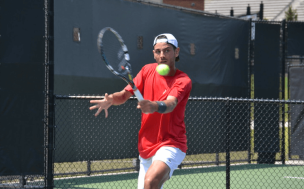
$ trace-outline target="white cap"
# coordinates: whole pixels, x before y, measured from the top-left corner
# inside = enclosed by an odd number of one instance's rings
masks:
[[[178,43],[175,37],[171,34],[167,33],[162,33],[164,34],[161,34],[155,37],[154,41],[153,46],[156,46],[154,45],[160,42],[165,42],[170,44],[176,47],[176,48],[178,47]],[[160,36],[162,35],[166,36],[167,39],[156,39]]]

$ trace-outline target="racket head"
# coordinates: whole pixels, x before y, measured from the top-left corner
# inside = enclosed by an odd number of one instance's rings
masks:
[[[104,28],[99,32],[97,42],[97,46],[98,50],[102,57],[103,61],[109,70],[114,74],[121,78],[133,87],[134,87],[132,72],[131,64],[129,63],[130,59],[130,58],[127,47],[124,42],[121,36],[114,29],[110,27],[105,27],[107,28]]]

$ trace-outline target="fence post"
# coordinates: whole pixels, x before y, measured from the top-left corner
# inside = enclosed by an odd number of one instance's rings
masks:
[[[140,161],[138,157],[136,159],[136,163],[135,170],[138,171],[140,170]],[[180,164],[179,166],[180,170],[182,168],[182,164]]]
[[[48,121],[47,125],[48,131],[47,138],[48,136],[47,147],[47,158],[46,167],[47,165],[46,172],[46,184],[47,189],[53,189],[53,181],[54,173],[53,175],[54,165],[53,167],[54,159],[54,153],[55,145],[54,138],[55,118],[55,102],[54,98],[55,98],[51,91],[49,91],[48,114]]]
[[[55,97],[53,93],[54,91],[54,0],[46,0],[45,3],[45,29],[46,27],[45,36],[45,40],[46,44],[45,50],[46,80],[45,86],[47,95],[46,94],[47,110],[47,118],[46,116],[47,122],[47,145],[45,169],[45,187],[48,189],[53,189],[54,185],[54,172],[53,174],[54,166],[53,167],[54,159],[54,155],[53,153],[55,148],[54,143],[55,145],[54,139],[55,117]]]
[[[250,4],[248,4],[247,9],[246,15],[251,15],[251,11]]]
[[[253,51],[252,34],[252,20],[250,17],[249,22],[249,45],[248,50],[249,48],[248,57],[248,98],[251,98],[251,94],[252,86],[251,88],[252,83],[251,79],[252,71],[252,67]],[[249,136],[248,136],[249,138],[248,143],[249,141],[248,148],[248,163],[251,163],[251,103],[249,103],[249,117],[248,122]]]
[[[230,14],[231,18],[232,17],[234,16],[234,12],[233,7],[231,7]]]
[[[22,189],[23,188],[24,188],[26,184],[26,179],[24,175],[20,175],[19,179],[19,183]]]
[[[226,189],[230,189],[230,142],[231,128],[230,111],[230,100],[228,97],[227,100],[225,104],[226,116]]]
[[[282,100],[285,100],[285,52],[286,48],[285,44],[286,26],[286,21],[285,18],[282,22],[282,66],[282,70],[281,74],[282,74],[281,78],[282,82],[281,81],[282,89]],[[282,108],[282,151],[281,156],[282,164],[285,164],[285,104],[287,103],[283,103]]]
[[[261,2],[260,7],[259,16],[259,20],[263,20],[263,16],[264,8],[263,2]]]
[[[91,162],[89,159],[87,162],[87,175],[90,176],[92,172],[91,171]]]
[[[216,165],[218,166],[220,164],[219,159],[219,153],[217,151],[216,156]]]

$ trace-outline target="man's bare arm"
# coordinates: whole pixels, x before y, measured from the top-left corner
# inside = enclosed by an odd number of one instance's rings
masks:
[[[125,103],[132,95],[133,94],[128,91],[124,90],[122,90],[122,91],[114,93],[108,96],[113,99],[112,104],[113,105],[120,105]]]
[[[129,91],[123,90],[119,92],[118,92],[108,95],[106,92],[105,97],[105,98],[101,100],[92,100],[89,102],[94,104],[96,105],[92,106],[89,108],[90,110],[97,109],[97,111],[94,116],[98,116],[103,109],[105,110],[105,117],[108,117],[108,108],[113,105],[119,105],[124,103],[133,95]]]

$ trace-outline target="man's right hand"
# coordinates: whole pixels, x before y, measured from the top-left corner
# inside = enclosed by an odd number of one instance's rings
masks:
[[[97,117],[104,108],[105,114],[106,119],[108,116],[108,109],[113,103],[113,95],[108,95],[106,92],[105,97],[105,98],[101,100],[92,100],[89,102],[96,105],[92,106],[89,108],[90,110],[97,109],[97,112],[95,113],[95,117],[96,115]]]

